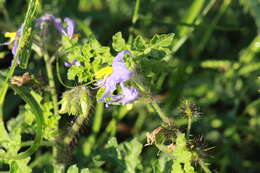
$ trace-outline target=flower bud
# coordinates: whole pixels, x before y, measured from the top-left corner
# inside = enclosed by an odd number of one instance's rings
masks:
[[[200,112],[198,107],[193,103],[189,102],[191,101],[185,100],[182,103],[181,108],[180,106],[181,112],[181,114],[188,117],[196,117],[202,114],[200,113],[202,112]]]
[[[67,113],[70,115],[87,115],[90,109],[91,105],[91,101],[88,89],[84,86],[78,86],[68,91],[64,92],[62,96],[62,100],[60,101],[61,107],[61,108],[59,111],[59,113],[63,114]]]

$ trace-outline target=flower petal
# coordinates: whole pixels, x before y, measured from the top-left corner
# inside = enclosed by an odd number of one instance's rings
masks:
[[[115,101],[124,105],[130,103],[134,101],[139,97],[140,97],[140,95],[138,91],[134,88],[128,88],[124,86],[124,83],[121,83],[121,85],[123,92],[124,97],[121,97],[123,98],[117,101]]]
[[[56,29],[60,32],[65,35],[67,35],[67,34],[65,30],[62,26],[62,22],[60,18],[55,18],[52,14],[48,14],[49,13],[45,14],[45,15],[41,17],[36,20],[36,26],[40,27],[38,26],[42,25],[40,24],[44,22],[49,22],[53,23]]]
[[[75,26],[75,22],[71,19],[66,17],[64,20],[65,23],[66,21],[67,25],[67,35],[69,35],[72,39],[74,32]]]

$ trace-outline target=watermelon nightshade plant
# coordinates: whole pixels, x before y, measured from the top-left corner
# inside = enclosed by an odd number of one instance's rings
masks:
[[[119,53],[114,57],[112,56],[109,47],[103,46],[98,42],[94,36],[88,36],[87,39],[74,37],[75,27],[75,22],[69,18],[60,19],[50,14],[46,14],[38,19],[27,17],[23,25],[16,33],[6,33],[5,35],[11,39],[8,43],[4,43],[5,45],[13,43],[12,52],[14,56],[14,60],[18,60],[20,55],[22,59],[24,49],[20,46],[30,42],[34,45],[30,48],[36,51],[37,55],[44,58],[46,67],[49,90],[36,91],[24,84],[17,86],[8,81],[13,75],[17,63],[12,63],[9,76],[5,80],[6,84],[3,88],[2,104],[9,84],[26,102],[24,113],[18,114],[24,119],[23,126],[33,126],[36,130],[36,139],[29,149],[24,152],[19,152],[23,144],[21,140],[22,131],[22,127],[17,126],[20,130],[15,132],[18,147],[14,148],[8,146],[13,137],[8,135],[2,122],[0,129],[3,137],[0,136],[0,140],[5,141],[0,146],[0,161],[11,165],[11,169],[13,169],[13,160],[20,171],[24,169],[19,164],[25,165],[29,173],[31,169],[28,165],[29,158],[40,146],[42,139],[52,144],[53,154],[53,160],[55,160],[59,151],[61,151],[69,145],[78,132],[81,126],[90,115],[90,110],[95,102],[104,102],[107,108],[109,104],[119,103],[124,109],[126,104],[135,105],[135,101],[141,104],[138,99],[150,94],[146,88],[149,83],[149,78],[158,78],[160,74],[154,71],[154,67],[160,66],[165,70],[170,68],[170,64],[165,60],[171,52],[174,34],[166,34],[156,35],[151,39],[145,39],[140,35],[126,43],[120,32],[116,33],[113,37],[112,45],[114,50]],[[158,113],[165,126],[161,133],[153,133],[148,137],[151,140],[150,145],[154,144],[159,150],[170,155],[174,164],[170,169],[173,173],[176,170],[186,173],[194,171],[194,167],[191,165],[194,157],[198,158],[198,155],[188,147],[189,136],[191,124],[189,124],[188,135],[180,132],[179,128],[170,126],[173,120],[165,115],[156,102],[152,102],[149,107]],[[37,37],[51,37],[51,32],[44,33],[47,29],[48,24],[53,24],[56,30],[60,33],[61,41],[56,52],[51,57],[46,46],[46,38],[36,39],[23,36],[29,33],[35,32]],[[59,134],[59,120],[62,114],[68,114],[76,117],[74,123],[66,134]],[[76,82],[78,86],[71,86],[65,85],[60,76],[58,58],[63,59],[67,72],[67,78]],[[58,102],[57,84],[54,78],[52,62],[56,59],[56,65],[57,75],[60,83],[66,87],[71,88],[62,94],[62,99]],[[126,163],[125,169],[135,172],[130,163]],[[114,158],[118,163],[122,162],[123,154]],[[201,159],[200,161],[205,172],[209,172],[205,165]],[[142,146],[136,139],[132,141],[138,146]],[[139,67],[138,76],[134,75],[137,66]],[[95,94],[97,88],[96,101],[90,96]],[[37,118],[31,118],[30,115],[35,115]],[[137,153],[142,154],[140,147]],[[95,135],[99,131],[94,128]],[[31,5],[27,13],[30,14]],[[55,169],[58,167],[53,161]],[[116,142],[111,140],[116,147]],[[49,95],[44,99],[43,95]],[[188,123],[191,123],[191,115]],[[171,142],[170,146],[165,144]],[[116,106],[109,107],[116,109]],[[30,74],[26,74],[30,79]],[[59,111],[59,104],[61,107]]]
[[[105,90],[99,101],[104,101],[108,106],[108,103],[113,102],[117,102],[122,104],[123,105],[134,101],[140,96],[138,91],[134,88],[127,88],[124,83],[131,78],[132,74],[133,73],[129,71],[124,63],[124,54],[126,53],[131,54],[128,50],[124,50],[120,52],[119,52],[117,56],[114,59],[112,65],[112,70],[111,67],[106,67],[100,70],[97,74],[104,73],[101,75],[106,75],[106,76],[103,80],[99,81],[98,82],[97,87],[100,88],[104,87],[106,89]],[[120,84],[123,93],[113,96],[111,101],[106,101],[106,98],[111,96],[111,93],[115,91],[116,89],[117,84]]]

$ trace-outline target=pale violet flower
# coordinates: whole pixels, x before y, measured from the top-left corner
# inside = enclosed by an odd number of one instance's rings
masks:
[[[21,35],[22,27],[23,29],[23,23],[18,30],[16,31],[18,32],[8,32],[4,33],[4,36],[7,38],[9,38],[9,41],[7,42],[1,43],[0,45],[11,45],[12,43],[12,51],[11,51],[13,55],[14,56],[15,56],[17,51],[19,39]],[[20,61],[18,57],[18,64],[20,64]]]
[[[61,34],[69,36],[71,38],[73,37],[75,26],[75,22],[71,19],[66,17],[64,20],[65,23],[67,23],[67,27],[65,29],[62,25],[62,20],[59,18],[57,18],[51,14],[45,14],[45,15],[41,17],[36,20],[36,26],[41,26],[39,25],[43,22],[49,22],[53,23],[55,27]]]
[[[120,52],[119,52],[117,56],[114,59],[112,65],[112,73],[108,76],[106,77],[102,80],[98,82],[97,87],[98,88],[105,88],[105,90],[103,94],[99,100],[97,101],[101,101],[106,102],[106,104],[113,102],[117,102],[124,105],[125,104],[135,101],[139,96],[139,95],[138,91],[134,88],[128,88],[124,86],[124,82],[125,82],[131,78],[133,73],[127,69],[127,68],[124,62],[124,56],[126,53],[131,54],[128,50],[124,50]],[[120,85],[122,89],[122,93],[115,96],[112,96],[112,93],[115,91],[118,84],[120,84]],[[111,101],[106,101],[107,97],[112,97]]]
[[[124,83],[120,83],[120,85],[122,89],[122,94],[119,94],[115,96],[112,96],[112,100],[109,102],[117,102],[123,105],[130,103],[134,101],[139,97],[140,97],[140,95],[138,91],[136,90],[138,89],[132,88],[128,88],[124,86]]]
[[[73,65],[77,66],[81,66],[81,64],[78,60],[74,60],[72,63],[66,62],[63,64],[67,67],[71,67]]]
[[[64,23],[65,21],[67,23],[66,34],[72,38],[74,33],[75,26],[75,22],[71,19],[67,17],[64,19]]]

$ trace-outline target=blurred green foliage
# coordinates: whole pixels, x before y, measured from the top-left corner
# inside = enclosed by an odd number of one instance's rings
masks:
[[[38,10],[39,14],[51,13],[59,17],[70,17],[76,21],[76,33],[80,35],[71,39],[64,36],[60,39],[56,32],[50,29],[51,37],[46,38],[49,52],[54,53],[58,50],[60,62],[78,60],[84,65],[79,67],[73,66],[67,69],[60,64],[60,77],[67,85],[72,86],[94,81],[94,72],[111,64],[114,55],[121,50],[128,49],[134,54],[130,57],[125,59],[127,66],[136,73],[132,84],[142,88],[142,97],[136,103],[123,106],[112,106],[106,109],[102,104],[91,105],[90,114],[80,130],[73,133],[70,145],[60,144],[68,132],[68,127],[74,127],[72,123],[77,122],[77,116],[56,115],[53,111],[51,88],[48,84],[48,80],[41,51],[36,51],[33,44],[32,49],[38,53],[25,54],[25,69],[17,67],[14,74],[19,75],[27,71],[36,76],[38,83],[27,83],[26,88],[34,91],[26,93],[36,101],[43,113],[44,122],[43,139],[40,147],[35,154],[25,159],[7,161],[0,157],[0,171],[4,172],[59,172],[78,173],[125,172],[164,173],[176,170],[176,172],[208,172],[203,167],[201,160],[214,172],[240,172],[257,173],[260,169],[260,160],[258,154],[260,150],[260,114],[259,81],[260,63],[260,0],[211,0],[207,1],[199,0],[174,1],[170,0],[68,0],[44,0]],[[31,108],[28,104],[24,105],[19,97],[13,97],[13,92],[8,92],[5,102],[4,113],[4,122],[13,141],[11,143],[0,124],[0,154],[5,153],[6,144],[14,152],[23,151],[33,143],[32,139],[37,127]],[[0,0],[0,32],[16,31],[24,20],[29,0]],[[173,127],[177,126],[179,131],[172,131],[166,124],[167,138],[159,139],[157,145],[145,146],[147,133],[163,125],[152,106],[154,102],[159,103],[162,110],[173,122]],[[188,122],[182,114],[181,105],[186,98],[200,107],[198,115],[192,119],[191,135],[186,141],[184,136]],[[0,46],[0,74],[6,76],[13,58],[7,46]],[[59,84],[58,74],[54,74],[59,101],[66,88]],[[165,149],[172,143],[176,145],[172,152]],[[26,40],[40,42],[36,37],[32,40],[29,33]],[[0,35],[0,43],[6,41],[2,33]],[[27,44],[26,49],[30,49],[31,44]],[[55,144],[61,146],[53,150]],[[88,94],[94,97],[94,91]],[[168,139],[168,130],[172,136]],[[0,87],[4,83],[0,79]],[[198,139],[201,134],[203,141]]]

